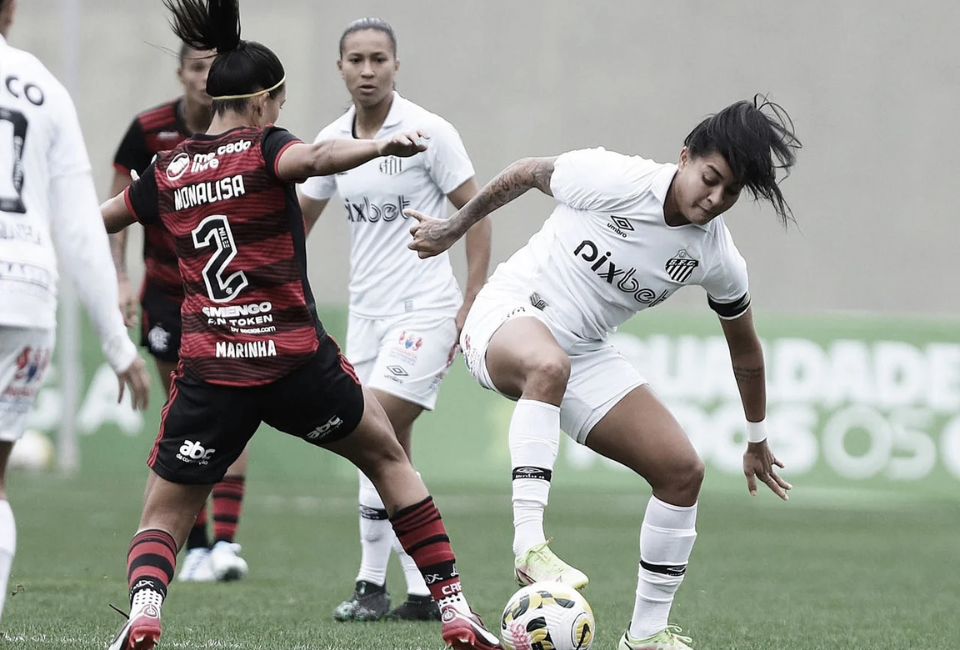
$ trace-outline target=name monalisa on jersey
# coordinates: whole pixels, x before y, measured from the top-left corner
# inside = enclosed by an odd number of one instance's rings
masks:
[[[174,209],[178,211],[193,208],[200,205],[214,203],[245,195],[246,191],[244,185],[243,176],[238,174],[215,181],[207,181],[185,186],[174,190]]]

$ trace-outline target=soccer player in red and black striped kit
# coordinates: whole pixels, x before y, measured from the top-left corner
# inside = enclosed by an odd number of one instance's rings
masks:
[[[133,120],[115,154],[111,196],[116,196],[132,183],[131,172],[142,174],[157,153],[172,149],[193,134],[206,132],[213,118],[212,99],[206,92],[206,79],[216,52],[196,50],[182,43],[179,53],[178,79],[185,90],[181,97],[142,112]],[[154,358],[165,393],[169,394],[171,379],[178,363],[181,334],[180,310],[184,295],[173,239],[165,229],[158,227],[145,228],[143,253],[145,270],[140,296],[142,310],[141,343]],[[207,513],[204,505],[187,539],[186,552],[178,577],[180,581],[201,582],[238,579],[245,576],[248,569],[246,561],[238,555],[239,547],[234,541],[243,502],[248,455],[246,449],[212,490],[214,543],[212,547],[207,533]],[[128,328],[136,325],[136,299],[127,275],[126,260],[127,232],[109,235],[118,277],[120,304]]]
[[[241,40],[238,0],[163,0],[173,14],[174,32],[193,48],[218,50],[206,84],[216,113],[206,134],[194,135],[172,151],[163,153],[126,191],[101,206],[107,230],[114,233],[136,221],[164,226],[174,238],[185,294],[180,362],[153,451],[140,524],[127,553],[131,612],[109,650],[149,650],[160,640],[160,609],[175,568],[176,554],[206,497],[263,422],[347,458],[371,479],[383,500],[400,543],[418,565],[441,611],[443,641],[457,649],[495,650],[503,647],[470,609],[463,594],[451,546],[436,506],[400,445],[384,411],[369,391],[361,387],[351,367],[320,323],[306,275],[305,226],[293,182],[312,176],[339,173],[381,156],[411,156],[426,149],[422,132],[408,132],[383,140],[329,140],[308,146],[274,124],[285,99],[285,74],[277,55],[259,43]]]

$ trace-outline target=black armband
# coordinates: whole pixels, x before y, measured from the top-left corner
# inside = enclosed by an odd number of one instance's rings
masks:
[[[708,295],[708,303],[711,309],[716,312],[721,319],[728,320],[733,320],[743,315],[751,305],[751,298],[748,291],[742,297],[732,302],[718,302],[714,300]]]

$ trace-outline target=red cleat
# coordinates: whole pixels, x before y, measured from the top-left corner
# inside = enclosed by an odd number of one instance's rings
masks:
[[[130,616],[118,633],[113,642],[109,645],[108,650],[151,650],[158,644],[161,635],[160,614],[160,605],[150,602],[131,612]],[[159,593],[156,597],[159,601]]]
[[[503,647],[497,637],[486,629],[479,616],[472,612],[468,615],[463,614],[453,606],[447,606],[441,610],[442,630],[442,636],[447,645],[457,650],[503,650]]]

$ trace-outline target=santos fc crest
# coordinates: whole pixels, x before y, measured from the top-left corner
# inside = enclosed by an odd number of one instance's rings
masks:
[[[695,268],[699,265],[699,261],[690,257],[689,253],[681,248],[675,256],[667,261],[665,265],[665,270],[672,279],[677,282],[682,283],[689,279]]]

